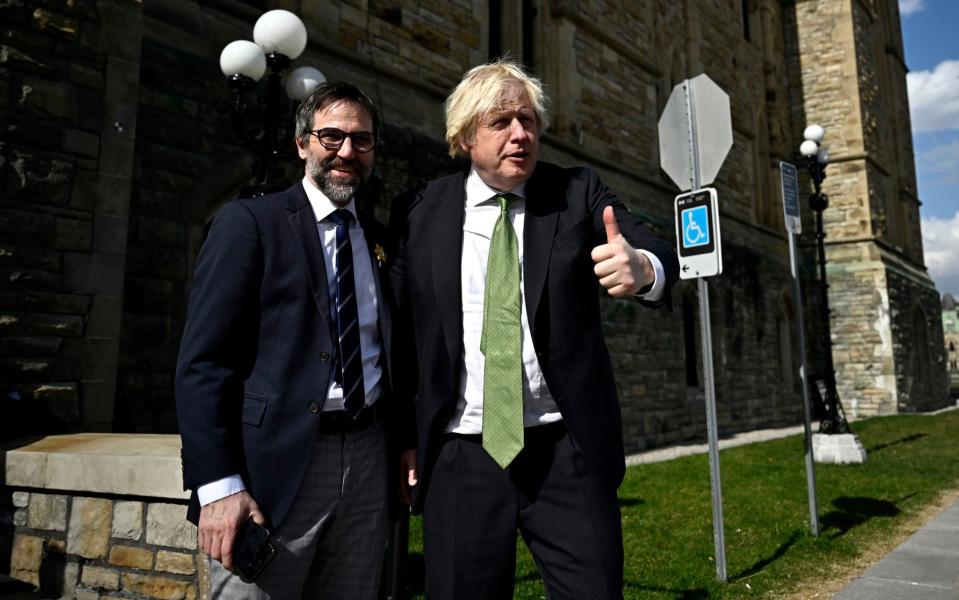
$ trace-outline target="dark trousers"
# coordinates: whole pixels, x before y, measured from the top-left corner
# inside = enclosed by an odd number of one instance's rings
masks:
[[[483,450],[480,436],[447,436],[438,456],[426,495],[423,517],[427,599],[434,600],[507,600],[513,597],[517,529],[521,533],[534,558],[545,583],[548,600],[590,600],[619,599],[623,598],[623,552],[620,514],[615,489],[600,480],[561,423],[526,429],[524,450],[505,471]]]

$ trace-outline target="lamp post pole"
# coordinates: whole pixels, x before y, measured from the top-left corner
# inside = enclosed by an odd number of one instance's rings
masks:
[[[809,199],[809,205],[816,215],[816,235],[819,273],[820,317],[823,334],[825,360],[824,389],[823,403],[827,412],[820,424],[820,432],[830,434],[843,434],[851,432],[837,392],[831,340],[830,311],[828,297],[829,286],[827,280],[823,212],[828,206],[828,196],[822,192],[822,183],[826,176],[825,170],[829,160],[828,152],[820,145],[824,136],[823,127],[811,124],[804,132],[805,140],[800,147],[800,152],[803,156],[805,165],[813,184],[814,190]]]

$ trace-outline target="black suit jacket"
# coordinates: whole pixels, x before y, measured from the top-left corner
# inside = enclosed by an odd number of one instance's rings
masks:
[[[182,455],[185,488],[194,490],[188,517],[197,522],[196,487],[233,474],[241,474],[249,492],[275,527],[284,519],[299,487],[314,447],[334,363],[336,325],[332,322],[326,269],[315,217],[301,182],[284,191],[259,198],[234,200],[220,210],[198,257],[185,331],[181,342],[176,375],[176,398],[178,421],[183,444]],[[361,215],[361,220],[379,290],[379,325],[386,363],[383,378],[385,394],[378,402],[381,409],[390,406],[391,294],[383,258],[393,253],[384,226]]]
[[[653,252],[664,265],[667,287],[663,302],[640,302],[654,307],[663,305],[669,296],[669,289],[678,277],[678,263],[672,247],[660,239],[632,215],[589,168],[566,169],[541,161],[527,183],[524,234],[524,294],[533,340],[540,367],[572,437],[597,472],[613,487],[620,485],[625,469],[620,410],[611,362],[601,331],[598,284],[590,254],[593,247],[606,242],[602,213],[607,204],[614,208],[621,231],[632,246]],[[411,327],[415,347],[403,353],[402,395],[415,398],[415,423],[419,484],[414,494],[414,511],[420,511],[439,443],[458,398],[463,356],[461,264],[465,210],[465,182],[468,172],[460,172],[434,181],[397,199],[391,221],[400,243],[392,274],[403,327]]]

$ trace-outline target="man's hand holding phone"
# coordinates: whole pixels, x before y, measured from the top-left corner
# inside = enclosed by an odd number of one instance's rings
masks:
[[[234,547],[238,533],[244,524],[251,519],[258,524],[264,525],[266,520],[253,499],[247,491],[241,491],[201,507],[198,529],[198,543],[201,549],[223,565],[227,570],[234,571]]]

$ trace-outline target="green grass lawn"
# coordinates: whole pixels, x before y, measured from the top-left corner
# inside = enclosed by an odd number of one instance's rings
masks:
[[[728,584],[716,582],[708,459],[704,454],[629,468],[619,494],[624,530],[626,599],[771,598],[799,589],[817,590],[814,582],[834,577],[852,568],[858,555],[896,534],[906,523],[939,497],[940,492],[959,488],[959,410],[932,416],[899,416],[876,418],[854,423],[853,428],[870,455],[864,465],[816,465],[821,536],[815,538],[810,535],[802,435],[721,451]],[[515,599],[545,599],[540,577],[523,543],[519,542]],[[420,520],[411,523],[411,589],[422,598]]]

